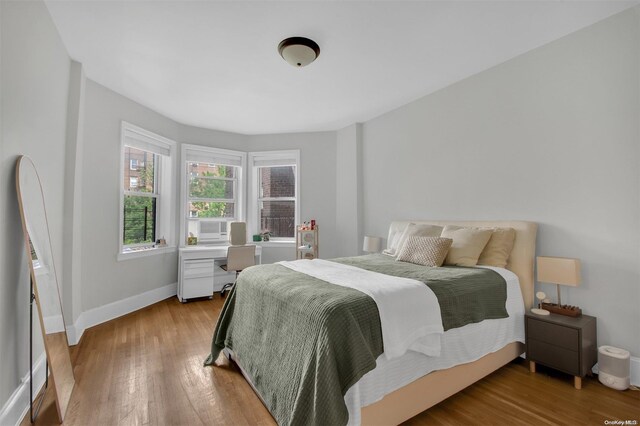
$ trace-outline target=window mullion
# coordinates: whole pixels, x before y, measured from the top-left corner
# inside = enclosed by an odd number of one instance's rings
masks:
[[[296,197],[260,197],[259,196],[258,201],[296,201]]]
[[[225,199],[209,198],[189,197],[187,202],[219,202],[234,203],[237,201],[234,199]]]
[[[158,198],[159,194],[158,193],[148,192],[144,192],[126,191],[125,189],[124,194],[126,196],[138,196],[147,197]]]
[[[232,178],[217,176],[190,176],[190,180],[205,179],[211,180],[230,181],[237,181],[237,178]]]

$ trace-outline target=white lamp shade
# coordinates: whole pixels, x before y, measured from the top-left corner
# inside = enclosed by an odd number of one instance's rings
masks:
[[[580,267],[580,260],[571,258],[549,257],[537,257],[537,277],[540,282],[550,283],[571,286],[578,286],[581,280]]]
[[[379,252],[381,247],[381,239],[380,237],[370,236],[365,236],[364,238],[363,251],[372,253],[375,252]]]

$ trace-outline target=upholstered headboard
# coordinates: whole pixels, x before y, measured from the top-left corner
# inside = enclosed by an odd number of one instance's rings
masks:
[[[397,234],[403,232],[408,223],[439,225],[438,226],[452,225],[474,227],[504,227],[513,228],[516,233],[514,245],[506,268],[514,273],[518,276],[523,296],[525,306],[527,309],[532,306],[534,297],[534,263],[536,244],[537,223],[522,221],[442,221],[420,220],[413,220],[411,221],[395,221],[391,223],[388,237],[387,244],[395,238]]]

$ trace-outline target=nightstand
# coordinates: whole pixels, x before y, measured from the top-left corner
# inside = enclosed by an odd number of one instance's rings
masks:
[[[574,385],[576,389],[581,389],[583,377],[590,372],[597,359],[597,347],[596,318],[588,315],[582,315],[578,317],[570,317],[551,313],[550,315],[544,316],[528,313],[525,316],[526,354],[529,363],[531,372],[536,373],[536,363],[570,374],[574,376]]]

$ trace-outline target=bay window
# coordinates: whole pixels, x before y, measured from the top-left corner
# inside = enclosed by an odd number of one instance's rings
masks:
[[[169,245],[175,245],[171,223],[174,216],[173,210],[174,201],[172,184],[173,160],[176,143],[170,140],[123,121],[121,147],[121,186],[119,260],[124,259],[135,253],[141,253],[156,248],[155,244],[158,239],[165,239]]]
[[[189,235],[198,237],[199,242],[226,243],[226,222],[244,220],[243,207],[243,172],[247,154],[241,152],[193,145],[183,145],[182,151],[183,171],[183,216],[184,220],[181,234],[183,243]],[[204,223],[212,224],[219,221],[218,232],[202,232]]]
[[[295,227],[299,220],[299,150],[286,151],[257,152],[249,154],[249,161],[251,165],[251,179],[250,212],[251,222],[250,227],[253,233],[269,233],[271,241],[293,241],[295,237]]]

